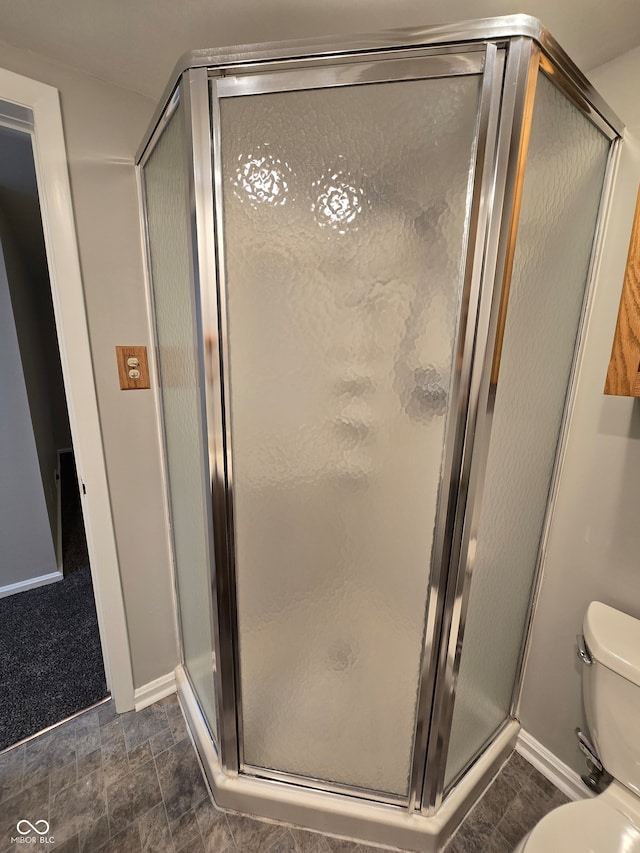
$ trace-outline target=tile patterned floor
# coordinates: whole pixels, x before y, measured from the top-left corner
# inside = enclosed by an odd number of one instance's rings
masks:
[[[568,802],[568,798],[522,757],[518,753],[514,753],[490,787],[463,823],[446,849],[447,853],[511,853],[516,845],[538,821],[553,809]]]
[[[0,755],[0,853],[37,847],[12,844],[18,820],[49,821],[55,842],[37,849],[55,849],[61,853],[181,853],[375,853],[381,849],[221,812],[212,805],[175,695],[141,711],[117,716],[111,703],[99,707],[19,747]],[[507,853],[546,812],[567,800],[542,776],[518,755],[514,755],[447,847],[448,853]]]

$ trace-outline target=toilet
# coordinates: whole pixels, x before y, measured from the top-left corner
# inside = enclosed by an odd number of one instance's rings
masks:
[[[596,797],[561,806],[545,816],[520,843],[514,853],[640,853],[640,621],[600,602],[591,602],[585,615],[583,629],[589,663],[585,662],[583,673],[583,695],[590,735],[605,769],[614,777],[606,791]]]

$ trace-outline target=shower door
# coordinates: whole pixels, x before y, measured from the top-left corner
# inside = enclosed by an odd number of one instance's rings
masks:
[[[467,53],[351,64],[331,68],[222,77],[211,81],[223,408],[218,426],[226,451],[226,561],[237,620],[233,639],[240,771],[252,774],[406,801],[409,791],[424,647],[429,585],[442,558],[433,548],[443,481],[450,410],[459,411],[460,318],[468,314],[467,236],[473,196],[484,50]]]

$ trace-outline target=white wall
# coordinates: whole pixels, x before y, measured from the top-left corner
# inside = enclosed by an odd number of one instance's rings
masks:
[[[640,404],[632,399],[603,396],[603,388],[615,326],[640,172],[640,101],[637,84],[640,77],[640,47],[589,73],[596,87],[628,126],[623,148],[578,381],[576,399],[533,629],[531,648],[525,674],[520,716],[524,728],[567,764],[579,771],[585,768],[574,737],[575,726],[584,724],[581,688],[581,669],[575,651],[575,635],[581,631],[582,618],[589,601],[600,600],[640,618]]]
[[[0,66],[59,88],[93,360],[131,650],[136,688],[170,671],[178,662],[164,515],[156,410],[152,391],[119,391],[114,347],[119,344],[148,344],[148,325],[143,279],[142,255],[133,157],[155,106],[153,102],[141,96],[55,64],[31,51],[0,45]]]
[[[4,210],[0,206],[0,234],[18,344],[37,454],[51,532],[55,543],[58,533],[58,505],[55,474],[58,464],[56,434],[54,423],[54,403],[56,391],[64,393],[62,388],[57,388],[52,380],[52,366],[58,351],[47,351],[47,339],[44,334],[40,320],[43,313],[39,305],[40,287],[43,283],[32,280],[24,267],[13,231]],[[3,150],[0,142],[0,157]]]
[[[2,405],[0,426],[0,595],[9,594],[11,585],[26,583],[57,571],[54,543],[47,512],[18,341],[11,303],[4,255],[0,246],[0,398]]]

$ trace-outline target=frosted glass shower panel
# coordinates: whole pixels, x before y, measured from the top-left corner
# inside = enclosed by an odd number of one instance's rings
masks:
[[[482,747],[508,715],[536,565],[581,312],[609,146],[608,139],[542,74],[537,89],[496,398],[477,545],[457,688],[446,778],[450,783]]]
[[[169,482],[170,508],[184,663],[212,731],[216,730],[213,670],[210,573],[208,554],[208,527],[200,380],[198,366],[198,340],[195,321],[195,298],[190,269],[189,215],[187,201],[187,153],[184,141],[185,130],[183,112],[179,105],[144,168],[144,180],[160,378],[164,431],[166,468]]]
[[[244,760],[246,764],[401,795],[407,795],[433,533],[463,274],[462,266],[480,84],[478,75],[224,98],[220,100],[223,175],[234,511]]]

